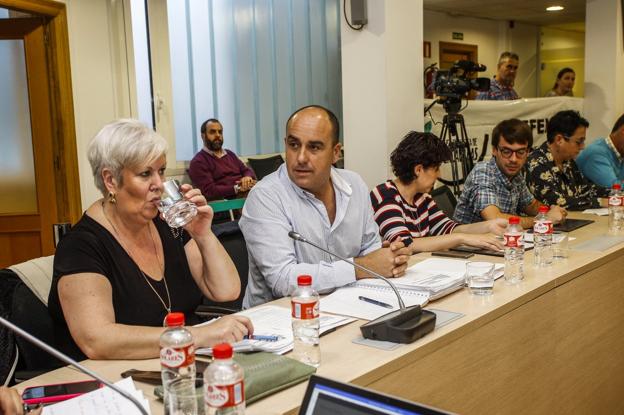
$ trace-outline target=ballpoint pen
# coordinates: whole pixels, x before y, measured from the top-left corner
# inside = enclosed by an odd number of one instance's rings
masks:
[[[366,302],[379,306],[391,309],[395,308],[392,305],[376,300],[366,297],[362,296],[358,296],[358,299],[362,301]]]
[[[252,340],[269,341],[276,341],[280,340],[283,336],[275,335],[257,335],[253,334],[255,335],[246,335],[245,334],[244,339]]]

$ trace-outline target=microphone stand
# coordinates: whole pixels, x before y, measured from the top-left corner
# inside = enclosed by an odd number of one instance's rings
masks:
[[[148,415],[147,410],[132,396],[128,393],[100,376],[91,370],[82,365],[66,355],[48,345],[12,323],[4,318],[0,316],[0,324],[22,337],[31,343],[62,361],[76,368],[87,375],[99,381],[132,402],[139,410],[144,415]]]
[[[307,243],[328,254],[336,257],[341,260],[350,264],[387,283],[392,289],[397,297],[400,309],[403,310],[406,308],[402,299],[395,285],[385,277],[367,268],[347,259],[329,251],[305,238],[297,232],[291,231],[287,234],[293,239],[302,242]]]
[[[367,272],[371,275],[386,282],[393,290],[398,300],[399,306],[399,310],[392,311],[374,320],[364,324],[360,328],[363,337],[367,339],[396,342],[401,343],[411,343],[421,337],[432,331],[435,326],[436,316],[433,312],[426,310],[422,310],[419,305],[406,308],[402,299],[395,285],[386,278],[371,270],[354,262],[335,254],[312,242],[296,232],[290,231],[287,235],[294,240],[308,244],[324,252]]]

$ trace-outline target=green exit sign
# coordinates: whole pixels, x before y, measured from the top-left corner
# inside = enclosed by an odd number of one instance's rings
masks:
[[[462,32],[452,32],[452,39],[457,40],[463,40],[464,38],[464,36]]]

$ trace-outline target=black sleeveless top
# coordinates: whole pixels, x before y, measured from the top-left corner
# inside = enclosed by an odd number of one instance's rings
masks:
[[[81,273],[96,273],[105,276],[112,286],[112,299],[116,323],[128,325],[153,326],[162,326],[166,311],[163,305],[146,281],[137,265],[109,231],[93,219],[85,214],[81,219],[60,242],[55,253],[53,276],[48,307],[55,324],[55,344],[64,352],[79,361],[86,358],[73,340],[64,318],[58,295],[58,283],[62,276]],[[164,271],[171,299],[172,311],[185,312],[187,325],[195,324],[199,321],[193,312],[201,302],[202,294],[192,277],[184,249],[184,245],[190,240],[190,236],[184,230],[178,240],[174,238],[168,225],[157,216],[153,221],[159,233],[163,247],[165,267]],[[168,304],[164,280],[156,281],[147,276],[151,284],[166,304]]]

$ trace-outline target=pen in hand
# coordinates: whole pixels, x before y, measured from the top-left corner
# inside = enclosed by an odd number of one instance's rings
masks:
[[[358,299],[362,301],[366,302],[379,306],[391,309],[395,308],[392,305],[376,300],[363,296],[358,296]]]

